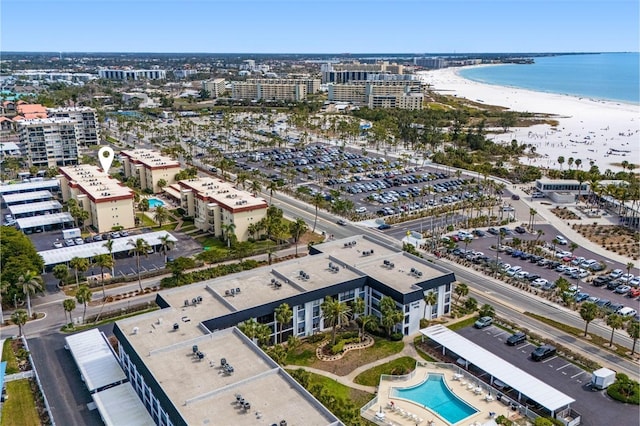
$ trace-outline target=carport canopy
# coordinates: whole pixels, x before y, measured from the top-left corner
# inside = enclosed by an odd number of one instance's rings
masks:
[[[420,330],[423,335],[436,342],[465,360],[524,395],[535,401],[553,413],[557,410],[568,406],[576,400],[550,386],[483,348],[460,335],[441,325],[436,325]]]
[[[2,195],[2,199],[7,205],[27,203],[34,201],[46,201],[54,198],[50,191],[46,190],[42,190],[38,191],[20,193],[8,194]]]
[[[21,230],[42,227],[49,225],[69,223],[74,221],[74,220],[70,213],[66,212],[60,213],[55,213],[47,215],[42,215],[17,219],[16,222],[18,226]]]
[[[11,214],[15,217],[20,214],[41,212],[43,211],[62,210],[62,205],[58,201],[54,200],[44,201],[27,204],[21,204],[9,206],[8,208]]]
[[[122,425],[133,426],[155,426],[154,421],[147,411],[145,407],[133,388],[132,384],[128,382],[93,394],[92,397],[106,426],[118,426]]]
[[[109,250],[105,246],[105,241],[96,242],[55,249],[47,250],[39,252],[44,261],[45,266],[54,265],[69,262],[73,257],[86,258],[90,258],[102,254],[109,254]],[[113,239],[112,253],[117,253],[131,250],[132,246],[128,241],[134,241],[141,238],[147,242],[151,247],[162,244],[160,238],[164,238],[165,235],[169,235],[168,240],[175,243],[179,240],[166,231],[158,231],[149,233],[130,236]]]

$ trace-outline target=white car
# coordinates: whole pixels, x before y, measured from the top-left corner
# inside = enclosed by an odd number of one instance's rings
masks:
[[[556,252],[556,257],[559,258],[569,257],[572,256],[572,252],[568,251],[560,251]]]
[[[630,280],[629,280],[628,284],[631,286],[636,287],[640,286],[640,276],[637,276]]]
[[[366,207],[360,207],[355,210],[357,214],[358,213],[366,213],[367,210]]]
[[[620,278],[623,274],[623,271],[620,269],[614,269],[609,275],[610,278],[612,279],[616,279]]]
[[[555,238],[557,244],[562,245],[567,245],[568,243],[567,239],[564,237],[560,235],[557,235]]]
[[[59,241],[55,241],[53,244],[54,248],[61,248],[63,247],[63,243]]]
[[[630,274],[624,274],[618,279],[622,282],[626,283],[634,279],[634,275]]]
[[[509,276],[513,276],[520,271],[521,271],[522,268],[519,266],[513,266],[506,271],[506,275]]]
[[[539,278],[533,281],[532,281],[530,285],[534,287],[541,287],[547,284],[548,282],[548,280],[543,278]]]
[[[519,271],[513,276],[517,279],[525,279],[529,274],[529,272],[525,271]]]

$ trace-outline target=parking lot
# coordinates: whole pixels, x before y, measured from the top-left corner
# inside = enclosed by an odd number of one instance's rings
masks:
[[[582,247],[576,248],[573,253],[568,252],[570,241],[563,245],[555,245],[558,254],[554,254],[552,240],[556,238],[556,232],[551,225],[536,225],[536,229],[542,230],[544,235],[540,237],[529,232],[518,234],[513,227],[508,228],[508,233],[500,238],[500,252],[496,253],[495,249],[498,245],[497,229],[488,232],[487,228],[482,228],[482,234],[474,233],[473,238],[469,243],[458,241],[458,250],[454,251],[454,257],[467,259],[476,262],[495,262],[497,254],[503,272],[507,275],[519,279],[543,291],[551,290],[554,282],[560,277],[567,279],[571,285],[578,285],[574,292],[578,303],[588,300],[615,311],[624,306],[640,311],[639,293],[633,289],[635,281],[630,277],[623,277],[626,272],[626,265],[608,260],[596,253],[591,252]],[[524,248],[514,250],[513,245],[515,237],[523,241],[540,239],[547,242],[547,250],[537,255],[530,253]],[[597,271],[585,266],[591,260],[596,261],[592,265],[601,264],[604,269]],[[615,279],[609,278],[610,271],[620,269]],[[631,288],[623,292],[615,289],[628,284]],[[561,251],[566,251],[567,256],[560,256]],[[632,273],[638,274],[637,269],[632,269]]]
[[[515,346],[509,346],[504,342],[512,334],[496,326],[490,326],[483,329],[476,329],[472,327],[467,327],[458,331],[458,333],[526,372],[570,396],[577,401],[571,406],[582,415],[582,424],[588,426],[599,426],[609,424],[622,424],[626,425],[637,424],[638,415],[637,406],[622,404],[609,398],[604,391],[593,391],[589,385],[591,374],[559,356],[555,356],[539,362],[534,362],[530,357],[530,353],[537,347],[529,342]],[[517,395],[513,391],[505,393],[517,400]]]

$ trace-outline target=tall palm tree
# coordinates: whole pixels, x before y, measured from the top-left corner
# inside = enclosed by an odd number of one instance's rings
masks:
[[[69,265],[74,269],[76,281],[76,285],[79,285],[79,273],[87,271],[89,268],[89,264],[88,259],[75,256],[69,261]]]
[[[335,344],[336,330],[338,326],[342,323],[348,322],[350,312],[351,312],[350,308],[344,303],[327,296],[321,305],[322,316],[328,326],[332,327],[332,337],[331,341],[333,346]]]
[[[92,292],[90,288],[86,285],[82,285],[77,289],[76,296],[76,301],[84,306],[83,315],[83,324],[85,321],[87,304],[91,301],[92,297]]]
[[[296,218],[294,222],[291,222],[289,226],[289,230],[293,238],[295,245],[295,257],[298,257],[298,243],[301,237],[308,229],[306,222],[301,218]]]
[[[95,256],[93,260],[95,265],[99,267],[101,271],[101,280],[103,296],[103,299],[106,298],[105,283],[104,272],[104,268],[109,268],[109,269],[113,268],[114,261],[110,255],[106,254],[100,254]]]
[[[148,256],[148,252],[151,247],[143,238],[139,238],[135,240],[130,239],[126,244],[132,247],[129,251],[129,255],[136,255],[137,274],[140,291],[144,291],[141,284],[140,265],[140,256],[144,255],[146,257]]]
[[[271,206],[273,196],[277,191],[279,187],[276,181],[271,181],[267,186],[266,188],[270,195],[269,203]]]
[[[580,315],[585,322],[585,327],[584,334],[585,338],[587,336],[589,323],[595,319],[598,316],[599,310],[598,306],[594,303],[590,302],[585,302],[580,308]]]
[[[612,329],[609,345],[611,347],[613,343],[614,334],[616,329],[622,328],[624,324],[624,318],[616,313],[613,313],[608,316],[606,320],[606,324]]]
[[[532,232],[533,230],[534,223],[535,219],[535,216],[537,213],[536,209],[530,208],[529,213],[529,227]]]
[[[112,277],[114,275],[115,259],[113,255],[113,250],[114,240],[107,240],[102,246],[106,248],[108,251],[113,261],[111,268]]]
[[[16,325],[19,327],[19,331],[18,335],[21,336],[23,335],[23,328],[22,328],[26,323],[29,317],[27,313],[28,312],[23,309],[18,309],[13,312],[11,316],[11,321]]]
[[[232,239],[235,235],[236,224],[232,223],[227,223],[229,224],[222,224],[221,227],[224,239],[226,240],[228,248],[230,248]]]
[[[464,283],[460,283],[455,286],[454,292],[457,296],[456,303],[458,303],[461,297],[468,295],[469,291],[469,286]]]
[[[261,192],[262,188],[262,186],[260,182],[256,179],[255,179],[251,181],[249,188],[254,197],[257,197],[260,192]]]
[[[74,299],[68,298],[63,301],[63,308],[65,312],[65,317],[66,319],[66,314],[68,311],[69,317],[69,323],[73,322],[71,313],[76,307],[76,303]]]
[[[640,338],[640,322],[633,320],[628,323],[627,327],[627,331],[629,335],[633,340],[633,344],[631,354],[632,356],[635,352],[635,349],[638,338]]]
[[[428,293],[424,295],[423,299],[425,303],[424,319],[432,320],[432,316],[431,307],[437,303],[437,294],[433,291],[429,291]],[[429,309],[429,316],[427,319],[427,306]]]
[[[320,193],[316,193],[313,197],[313,204],[315,207],[315,215],[313,228],[312,232],[315,233],[316,226],[318,217],[318,209],[321,204],[325,201],[324,196]]]
[[[164,258],[165,264],[167,261],[167,252],[173,248],[175,244],[175,242],[171,239],[172,237],[171,235],[167,233],[159,238],[160,244],[160,252],[163,253],[165,260]]]
[[[19,286],[26,297],[27,303],[27,312],[29,317],[32,316],[30,296],[37,292],[42,291],[42,285],[40,277],[35,273],[31,271],[27,271],[27,272],[20,276],[18,280]]]
[[[280,332],[279,341],[281,343],[283,342],[282,335],[283,331],[283,327],[291,321],[293,316],[293,312],[290,306],[286,303],[282,303],[282,304],[278,306],[275,310],[275,317],[279,327]]]
[[[158,227],[161,227],[163,223],[167,222],[170,217],[170,213],[165,207],[159,206],[155,208],[154,216],[154,220],[158,223]]]

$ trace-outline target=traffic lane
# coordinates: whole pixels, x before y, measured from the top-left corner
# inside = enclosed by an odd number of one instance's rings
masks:
[[[91,395],[82,381],[76,365],[70,353],[64,347],[66,335],[56,332],[50,334],[28,339],[28,344],[46,396],[51,407],[52,415],[57,424],[66,425],[77,425],[98,426],[103,424],[97,410],[89,410],[87,404],[92,402]]]
[[[531,360],[530,353],[537,347],[529,342],[513,347],[506,345],[504,340],[511,334],[497,327],[492,326],[481,330],[468,327],[458,331],[461,335],[553,387],[575,399],[572,407],[582,415],[582,424],[588,426],[597,426],[610,424],[614,418],[621,424],[633,424],[637,419],[637,407],[626,404],[621,404],[607,397],[605,392],[595,392],[591,390],[589,384],[591,376],[589,372],[583,370],[561,357],[557,356],[538,362]]]

